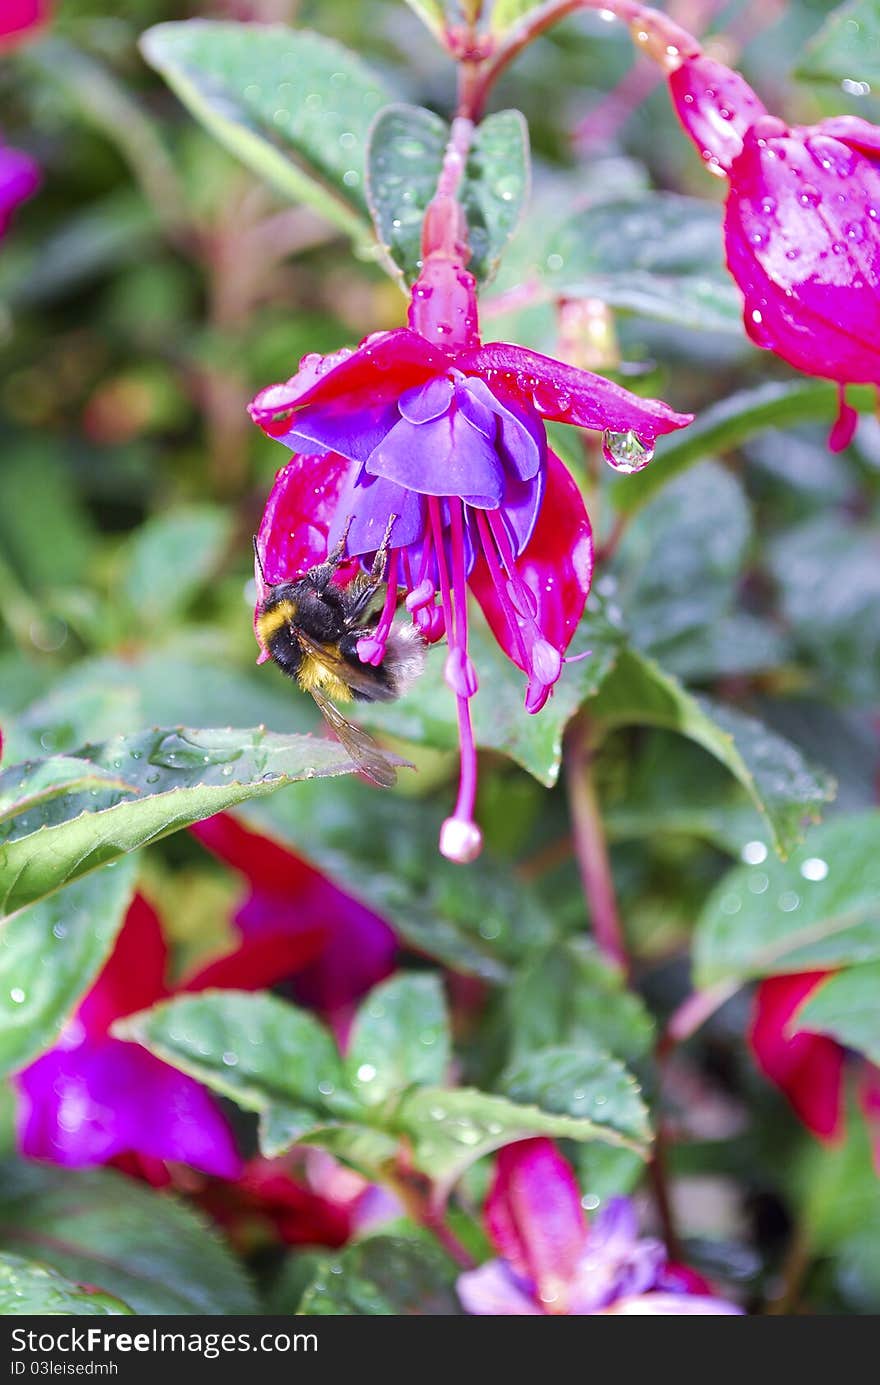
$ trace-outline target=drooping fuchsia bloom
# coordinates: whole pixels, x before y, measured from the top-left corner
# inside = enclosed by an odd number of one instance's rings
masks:
[[[468,702],[478,689],[478,675],[468,653],[468,585],[476,597],[502,649],[526,674],[525,708],[534,714],[543,706],[560,674],[589,589],[592,569],[591,529],[580,492],[561,461],[546,445],[545,419],[606,433],[607,458],[631,471],[650,459],[656,438],[691,421],[657,401],[640,399],[614,383],[511,344],[479,344],[475,281],[465,267],[469,257],[464,219],[454,194],[470,123],[457,121],[439,190],[423,222],[423,268],[413,287],[407,327],[369,335],[357,349],[325,357],[306,355],[292,380],[262,390],[249,407],[255,422],[295,453],[278,475],[260,526],[256,577],[260,601],[268,585],[295,579],[325,556],[345,531],[348,555],[368,566],[393,515],[387,571],[387,601],[373,636],[361,641],[357,653],[364,662],[380,663],[401,587],[414,623],[428,643],[447,637],[445,678],[456,698],[461,749],[461,780],[455,811],[442,827],[441,852],[462,863],[478,855],[482,837],[473,819],[476,784],[476,756]]]
[[[762,980],[756,990],[748,1039],[758,1067],[784,1094],[798,1117],[815,1136],[828,1143],[838,1142],[845,1134],[845,1069],[848,1052],[829,1035],[802,1030],[798,1023],[798,1012],[834,972],[819,970],[796,974],[775,976]],[[857,1089],[859,1101],[871,1131],[875,1162],[880,1173],[880,1069],[865,1060],[858,1060]]]
[[[316,955],[324,941],[318,928],[292,935],[249,941],[173,989],[166,984],[168,950],[157,914],[139,894],[132,902],[112,954],[73,1017],[66,1024],[56,1045],[16,1075],[18,1141],[23,1154],[72,1167],[123,1161],[123,1166],[162,1183],[165,1161],[179,1162],[227,1179],[239,1176],[242,1166],[229,1125],[219,1106],[201,1085],[136,1045],[110,1036],[112,1023],[179,990],[200,990],[208,986],[259,989],[285,977]]]
[[[739,74],[698,52],[685,58],[668,79],[677,114],[711,170],[729,180],[724,229],[727,266],[744,294],[744,326],[756,345],[773,351],[801,371],[838,382],[842,408],[829,442],[835,450],[848,445],[856,424],[856,412],[844,404],[847,383],[880,383],[880,129],[859,117],[838,115],[808,127],[790,126],[768,112],[756,94]]]
[[[47,21],[49,13],[48,0],[3,0],[0,4],[0,51],[10,48],[27,39]]]
[[[394,932],[385,921],[343,891],[296,854],[245,826],[225,812],[195,825],[190,831],[216,856],[245,877],[250,887],[233,920],[248,948],[262,944],[270,954],[277,938],[283,951],[301,939],[318,939],[318,946],[291,971],[291,988],[295,999],[318,1012],[333,1025],[338,1037],[343,1040],[356,1003],[374,986],[393,972],[398,945]]]
[[[588,1226],[573,1170],[549,1139],[538,1138],[511,1144],[500,1151],[485,1210],[486,1229],[500,1257],[458,1277],[458,1294],[467,1313],[482,1315],[650,1315],[739,1314],[740,1308],[713,1296],[709,1285],[695,1271],[668,1262],[664,1246],[654,1238],[639,1237],[634,1207],[627,1197],[612,1198]]]
[[[362,1235],[385,1222],[403,1214],[400,1205],[390,1193],[347,1168],[323,1150],[302,1148],[276,1159],[251,1158],[236,1182],[211,1182],[198,1197],[199,1205],[221,1225],[235,1246],[244,1253],[278,1241],[288,1245],[340,1247],[355,1236]]]
[[[38,188],[40,181],[40,173],[37,165],[27,154],[0,143],[0,237],[6,232],[11,218],[18,205],[32,195]]]

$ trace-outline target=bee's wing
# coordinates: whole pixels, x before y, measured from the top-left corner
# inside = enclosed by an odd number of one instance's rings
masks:
[[[390,788],[397,783],[397,773],[394,765],[368,733],[350,723],[320,690],[312,689],[311,694],[325,719],[362,773],[379,787]]]
[[[364,694],[367,700],[387,700],[389,695],[375,675],[343,658],[332,649],[315,641],[298,626],[295,626],[295,636],[300,646],[322,664],[353,690]]]

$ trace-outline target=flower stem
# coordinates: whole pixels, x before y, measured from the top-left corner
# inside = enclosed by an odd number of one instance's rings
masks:
[[[663,66],[677,65],[681,57],[700,51],[694,37],[661,12],[632,0],[546,0],[529,12],[506,33],[492,55],[466,75],[463,62],[459,98],[459,112],[476,122],[481,119],[489,92],[502,71],[532,42],[544,32],[567,16],[580,10],[598,10],[627,24],[640,50]]]
[[[423,1192],[405,1172],[388,1172],[383,1176],[385,1184],[397,1198],[412,1221],[428,1230],[452,1259],[464,1269],[473,1269],[477,1262],[445,1221],[445,1206],[441,1206]]]
[[[658,1055],[663,1056],[678,1044],[685,1041],[736,993],[742,983],[738,980],[720,982],[701,991],[696,991],[682,1002],[671,1016],[659,1044]]]
[[[602,951],[628,974],[629,964],[615,894],[605,833],[593,775],[594,752],[589,745],[586,719],[582,716],[574,722],[568,735],[565,752],[566,780],[572,822],[574,847],[597,944]]]

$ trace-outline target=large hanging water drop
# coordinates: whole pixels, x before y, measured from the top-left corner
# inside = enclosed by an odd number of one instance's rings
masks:
[[[603,455],[607,463],[619,473],[630,474],[640,471],[650,463],[654,454],[653,446],[643,444],[634,431],[616,432],[606,430],[603,435],[602,444]]]

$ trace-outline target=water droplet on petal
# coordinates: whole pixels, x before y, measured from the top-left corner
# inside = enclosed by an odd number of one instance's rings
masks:
[[[634,431],[618,433],[608,430],[603,434],[602,445],[603,455],[607,463],[614,469],[625,474],[631,474],[640,471],[650,463],[654,454],[653,447],[642,442]]]

